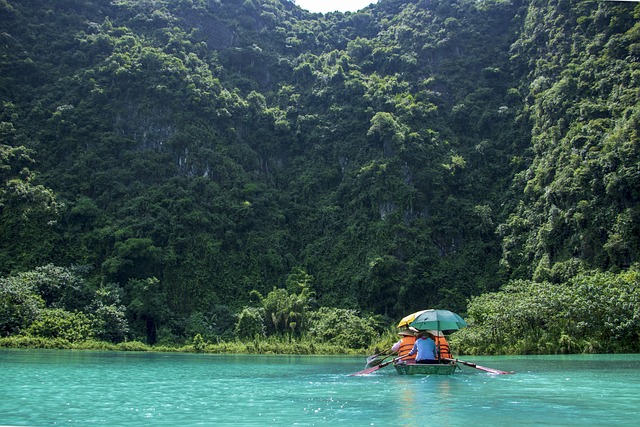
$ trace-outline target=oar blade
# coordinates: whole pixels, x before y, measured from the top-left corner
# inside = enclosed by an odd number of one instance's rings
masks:
[[[515,374],[515,372],[511,371],[504,371],[492,368],[490,368],[478,365],[475,365],[474,368],[493,374],[497,375],[508,374]]]
[[[372,373],[380,369],[384,366],[386,366],[385,364],[381,364],[358,372],[350,374],[350,376],[358,376],[367,375]]]
[[[515,374],[515,372],[511,371],[504,371],[493,368],[486,367],[478,365],[474,363],[461,360],[457,359],[445,359],[443,360],[449,361],[453,361],[457,363],[460,363],[466,366],[470,367],[486,372],[496,375],[509,374]]]
[[[373,367],[368,368],[358,372],[349,375],[352,376],[358,376],[367,375],[372,373],[396,361],[402,359],[402,357],[394,359],[393,359]]]
[[[376,366],[384,362],[388,357],[392,356],[392,354],[378,354],[367,357],[367,362],[366,367],[371,367]]]
[[[401,356],[380,364],[376,366],[368,368],[364,370],[351,374],[349,375],[352,376],[356,376],[367,375],[372,373],[390,364],[398,361],[404,359],[410,355],[408,353],[407,355]]]

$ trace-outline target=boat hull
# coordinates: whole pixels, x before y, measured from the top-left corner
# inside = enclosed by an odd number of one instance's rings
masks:
[[[452,375],[458,367],[457,364],[416,364],[408,363],[406,364],[398,364],[394,365],[397,373],[401,375]]]

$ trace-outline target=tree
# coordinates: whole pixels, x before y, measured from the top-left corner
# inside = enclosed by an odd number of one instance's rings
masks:
[[[125,289],[125,301],[129,301],[127,305],[127,311],[131,319],[130,323],[134,328],[134,332],[143,335],[149,344],[153,344],[156,342],[158,329],[169,317],[170,313],[166,307],[166,297],[159,280],[154,277],[143,279],[130,279]]]
[[[0,335],[5,336],[15,335],[19,334],[29,327],[40,315],[45,306],[45,300],[35,292],[33,284],[21,277],[11,276],[6,278],[0,278]]]
[[[322,307],[318,310],[310,313],[310,325],[309,334],[314,337],[322,341],[338,345],[346,349],[362,349],[370,346],[379,335],[380,321],[370,316],[362,316],[355,310]]]
[[[263,308],[249,307],[244,307],[238,317],[235,329],[235,333],[238,337],[250,339],[264,337],[266,328],[264,322],[265,314]]]
[[[32,268],[39,263],[49,261],[54,254],[53,243],[58,235],[55,226],[58,217],[59,205],[52,190],[36,182],[36,176],[28,167],[33,165],[32,152],[24,147],[10,147],[0,143],[0,273],[7,273],[15,269],[25,269]]]
[[[390,157],[399,150],[404,148],[403,144],[405,140],[406,127],[404,127],[394,118],[393,114],[386,112],[377,112],[370,121],[371,126],[366,134],[382,146],[385,157]]]
[[[60,308],[71,311],[84,309],[91,297],[91,292],[82,275],[85,273],[83,267],[61,267],[50,264],[43,266],[37,267],[33,270],[17,274],[19,279],[29,283],[35,292],[43,298],[48,308]]]
[[[284,288],[275,288],[264,297],[257,290],[251,293],[257,298],[265,317],[266,334],[275,334],[299,333],[307,329],[307,316],[314,297],[314,293],[311,288],[311,284],[313,277],[308,275],[304,270],[295,267],[287,279],[287,285],[291,292]],[[296,289],[299,293],[295,293]]]
[[[41,311],[37,319],[25,331],[27,335],[53,339],[60,338],[72,342],[83,341],[93,337],[92,321],[88,316],[81,312],[70,312],[59,308],[51,309],[48,308]]]
[[[93,322],[94,336],[99,339],[117,343],[122,341],[129,335],[129,326],[126,315],[126,308],[122,303],[123,289],[115,284],[107,284],[102,286],[95,291],[94,298],[87,310]]]

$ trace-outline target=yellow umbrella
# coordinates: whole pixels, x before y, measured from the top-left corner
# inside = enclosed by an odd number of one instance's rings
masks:
[[[428,310],[421,310],[406,316],[400,321],[397,327],[399,328],[404,327],[408,327],[411,322],[418,316]]]

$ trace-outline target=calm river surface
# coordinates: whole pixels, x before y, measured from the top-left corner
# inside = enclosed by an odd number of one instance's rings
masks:
[[[0,425],[25,426],[70,425],[151,426],[235,425],[239,426],[292,425],[407,426],[601,426],[637,426],[640,419],[640,355],[613,355],[518,357],[468,357],[463,359],[489,367],[517,371],[515,375],[492,375],[467,367],[452,376],[398,376],[390,365],[369,376],[348,376],[364,368],[364,358],[345,357],[275,356],[244,356],[39,350],[0,350]]]

